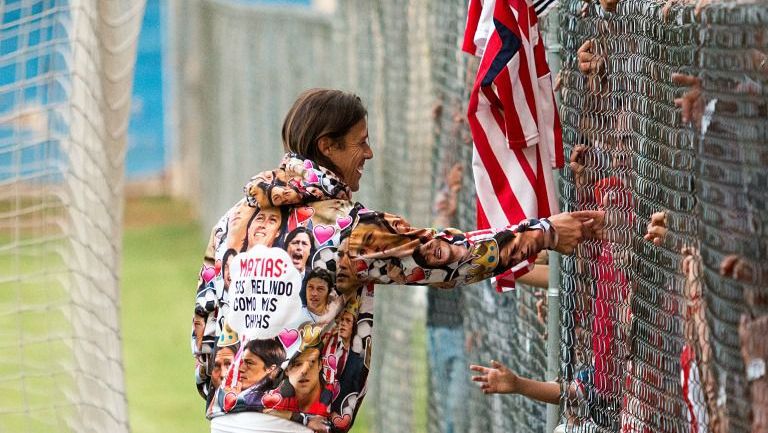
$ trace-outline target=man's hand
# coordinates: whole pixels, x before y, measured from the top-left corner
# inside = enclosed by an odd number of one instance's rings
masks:
[[[575,212],[557,214],[547,218],[555,231],[557,238],[557,243],[550,249],[566,254],[571,254],[579,243],[586,239],[602,239],[603,237],[605,222],[605,211],[577,211]]]
[[[599,240],[604,238],[606,219],[606,211],[575,211],[570,213],[570,215],[583,223],[584,229],[584,239],[593,240]]]
[[[682,5],[694,3],[697,0],[666,0],[665,4],[662,8],[662,15],[665,22],[669,19],[669,14],[673,6],[678,5]],[[697,15],[698,17],[698,12]]]
[[[660,246],[667,233],[667,227],[666,212],[657,212],[651,215],[651,220],[647,227],[647,231],[644,237],[644,239],[651,242],[655,245]]]
[[[600,4],[603,9],[608,12],[615,12],[617,8],[618,0],[599,0]],[[591,2],[590,0],[584,0],[584,4],[581,10],[581,17],[587,17],[588,7]]]
[[[704,105],[702,93],[702,86],[701,79],[697,77],[689,75],[677,73],[673,73],[671,79],[674,84],[690,87],[681,97],[674,100],[674,104],[682,109],[682,118],[683,122],[692,122],[698,127],[700,127],[704,109]]]
[[[578,48],[577,52],[578,66],[580,71],[585,75],[591,76],[598,74],[603,74],[605,71],[605,59],[600,55],[595,52],[597,45],[595,40],[591,39],[586,41]]]
[[[586,183],[586,178],[584,162],[585,156],[587,149],[586,145],[582,144],[576,144],[572,150],[570,155],[569,164],[574,176],[574,181],[577,188],[584,186]]]
[[[695,7],[694,12],[697,18],[700,18],[702,10],[705,8],[711,3],[711,0],[698,0]]]
[[[720,265],[720,274],[743,282],[751,282],[753,279],[753,269],[751,264],[744,258],[735,254],[731,254],[724,258]]]
[[[611,12],[615,12],[617,8],[618,0],[600,0],[600,3],[602,7],[605,11]]]
[[[472,377],[472,381],[479,383],[480,388],[485,394],[498,393],[517,393],[517,382],[518,376],[498,361],[492,360],[491,367],[487,367],[479,365],[470,365],[470,370],[480,373],[480,375],[476,375]]]
[[[564,254],[571,254],[575,249],[579,242],[583,241],[584,235],[584,223],[580,220],[574,217],[569,213],[559,213],[548,218],[556,234],[557,242],[553,247],[550,243],[550,248],[555,250]]]

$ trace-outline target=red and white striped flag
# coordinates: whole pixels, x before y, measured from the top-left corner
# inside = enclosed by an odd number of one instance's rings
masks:
[[[478,229],[516,224],[526,218],[542,218],[558,212],[557,197],[551,169],[564,166],[561,126],[555,104],[551,78],[539,29],[534,3],[523,0],[470,0],[463,50],[482,58],[468,104],[468,118],[474,141],[473,170],[477,192]],[[535,255],[497,278],[497,289],[501,291],[514,288],[514,279],[529,271],[535,260]]]

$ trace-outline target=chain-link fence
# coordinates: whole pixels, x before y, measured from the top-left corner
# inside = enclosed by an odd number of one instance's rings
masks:
[[[370,207],[403,215],[415,226],[429,225],[431,173],[431,99],[428,55],[426,3],[405,1],[365,2],[339,1],[335,23],[336,39],[344,42],[340,50],[345,59],[346,80],[337,84],[359,94],[367,104],[369,133],[375,156],[367,165],[366,181],[361,183],[361,191],[355,198]],[[426,387],[424,309],[424,291],[416,288],[382,287],[376,293],[376,309],[375,346],[370,389],[364,409],[369,413],[372,431],[423,431],[426,423],[425,394]]]
[[[448,405],[456,391],[440,383],[431,382],[429,393],[430,410],[429,425],[431,432],[457,431],[476,432],[542,432],[545,424],[545,405],[519,396],[485,396],[469,382],[468,364],[487,364],[492,359],[501,361],[518,374],[539,380],[545,379],[546,361],[546,316],[543,291],[520,284],[515,292],[499,295],[490,284],[480,284],[458,290],[453,296],[459,297],[460,309],[442,299],[453,295],[430,288],[427,324],[452,322],[441,315],[458,316],[463,329],[453,342],[444,341],[430,348],[429,358],[440,360],[440,353],[449,349],[447,345],[465,343],[460,354],[465,362],[452,380],[463,384],[460,404]],[[459,228],[470,229],[476,226],[474,182],[471,169],[472,139],[466,119],[469,91],[474,81],[478,60],[459,51],[466,21],[466,1],[453,1],[448,5],[443,2],[430,2],[432,79],[436,98],[434,127],[436,140],[433,150],[433,160],[435,177],[434,194],[443,186],[439,180],[444,179],[455,164],[463,166],[463,176],[454,223]],[[430,370],[445,367],[433,361],[429,366]]]
[[[560,27],[564,52],[561,111],[571,162],[560,187],[565,210],[604,209],[610,214],[606,240],[582,245],[576,254],[563,260],[562,352],[564,386],[563,413],[573,431],[764,431],[750,426],[750,414],[759,417],[759,406],[765,402],[764,377],[749,383],[744,361],[764,358],[767,341],[755,332],[765,318],[765,280],[760,280],[766,239],[762,225],[765,193],[758,167],[766,148],[766,41],[763,35],[768,5],[764,2],[686,5],[621,0],[614,13],[606,13],[600,5],[572,1],[563,3]],[[743,342],[738,341],[741,314],[748,313],[742,326]],[[644,240],[650,221],[652,236]]]

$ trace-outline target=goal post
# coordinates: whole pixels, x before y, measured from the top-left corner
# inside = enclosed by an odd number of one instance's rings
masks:
[[[134,63],[144,4],[141,0],[86,0],[52,1],[10,0],[0,3],[0,211],[0,409],[0,427],[7,432],[90,431],[128,432],[129,428],[124,386],[119,309],[119,278],[122,234],[123,168]]]

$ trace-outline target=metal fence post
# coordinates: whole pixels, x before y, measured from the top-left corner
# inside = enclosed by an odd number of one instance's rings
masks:
[[[549,257],[549,288],[547,294],[548,309],[547,320],[547,367],[545,380],[550,380],[559,376],[560,318],[560,254],[550,250]],[[560,70],[561,62],[560,54],[561,48],[558,35],[559,17],[559,7],[553,7],[543,21],[543,35],[547,52],[547,58],[553,82]],[[546,433],[553,432],[559,421],[559,405],[547,405],[546,424]],[[556,186],[559,180],[558,172],[554,172]],[[557,92],[555,96],[559,103]]]

